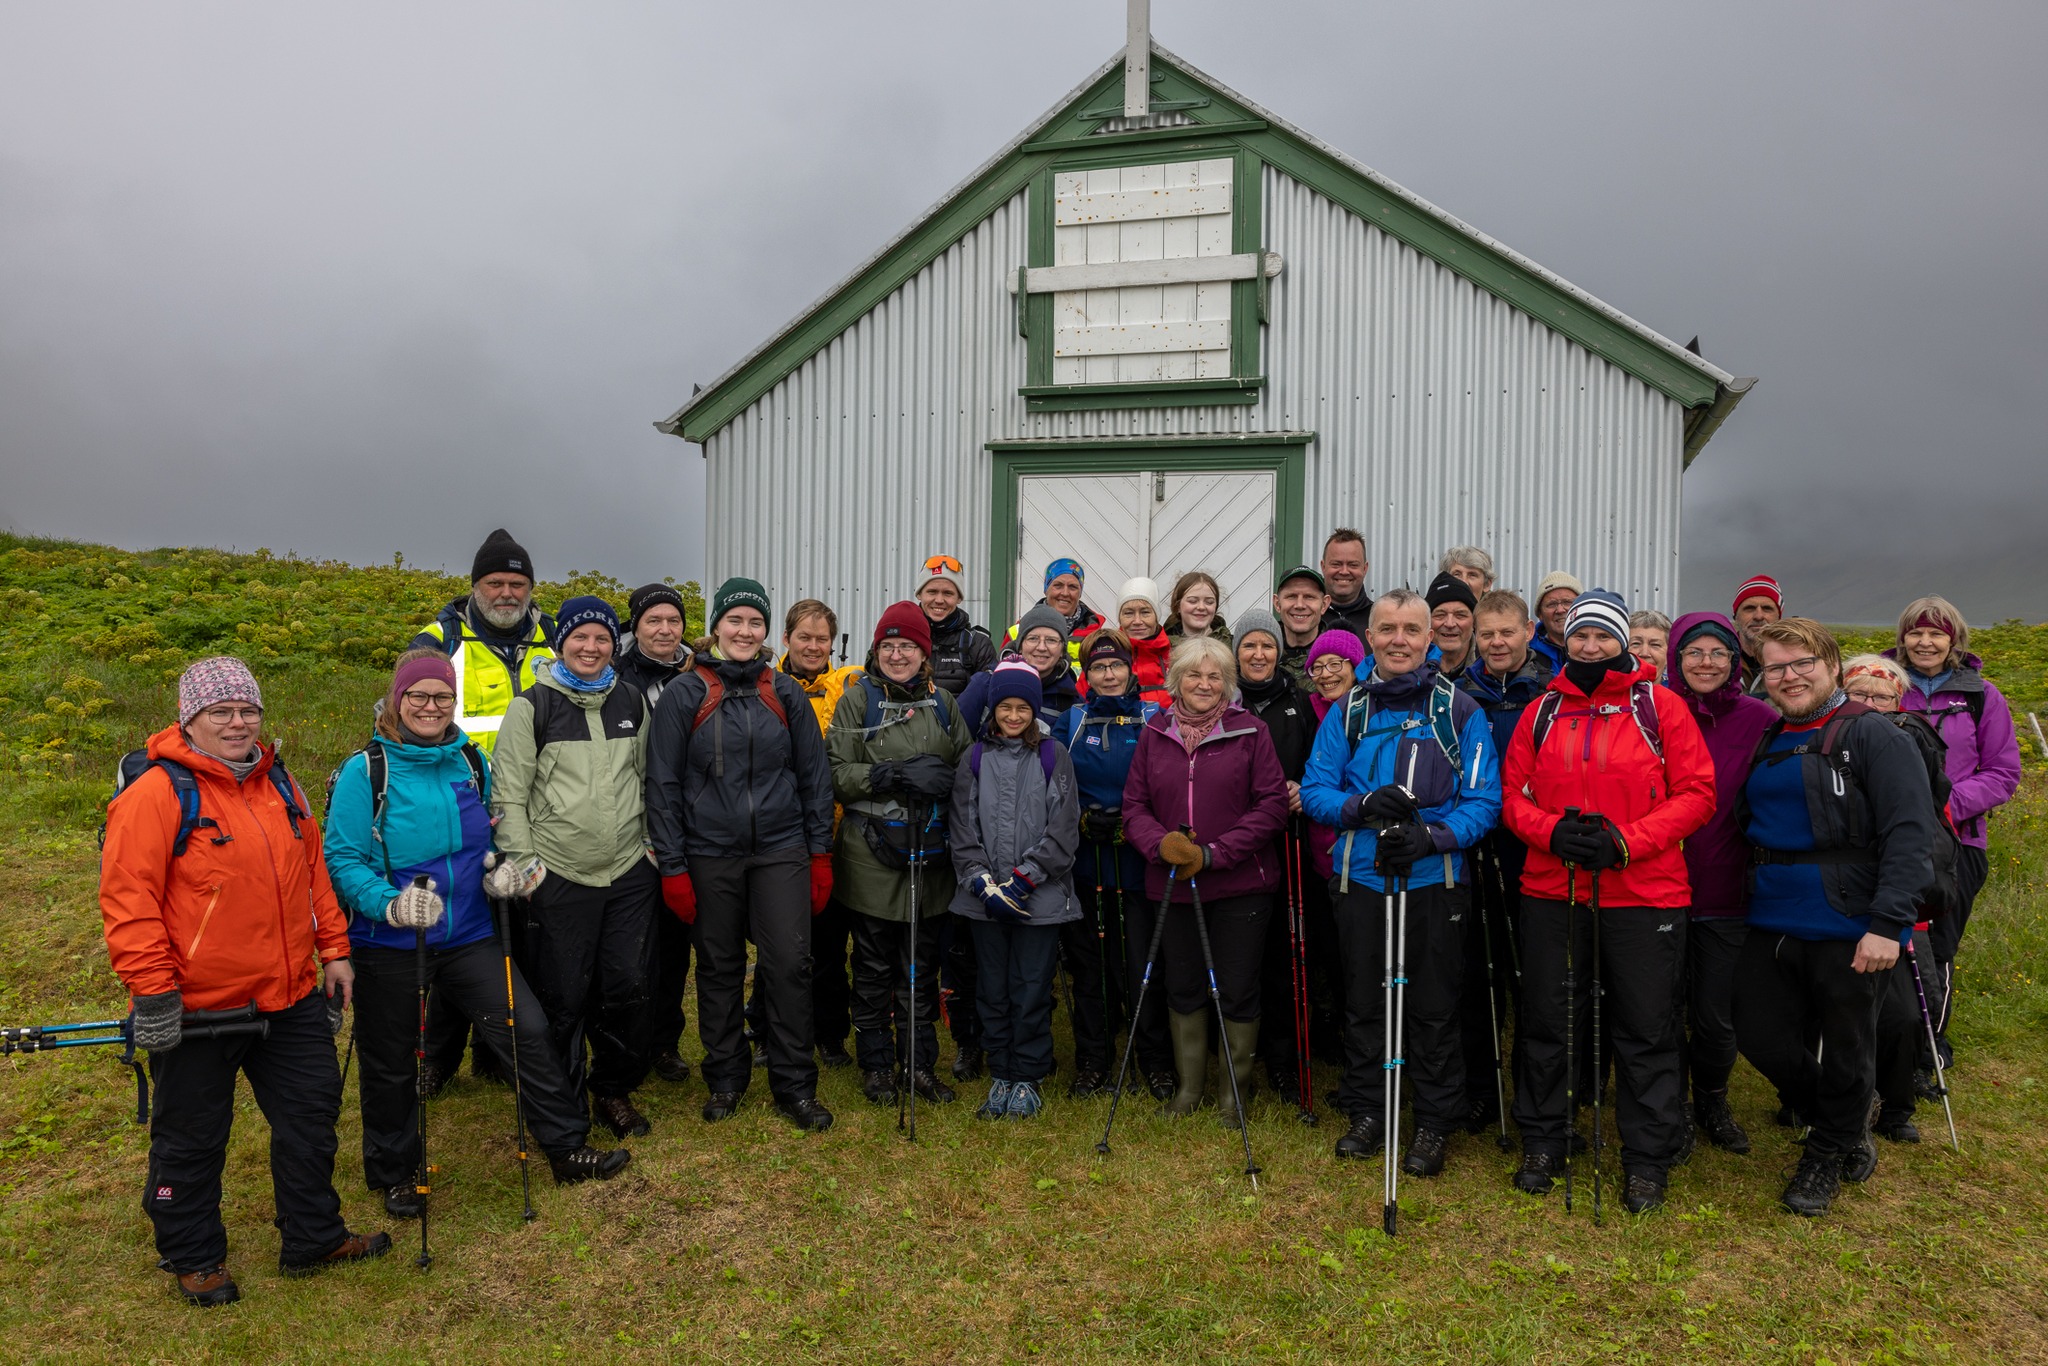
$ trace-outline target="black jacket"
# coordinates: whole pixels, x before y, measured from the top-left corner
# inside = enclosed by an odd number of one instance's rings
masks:
[[[693,857],[737,857],[795,849],[814,855],[831,851],[834,815],[830,768],[809,700],[793,678],[772,672],[772,687],[788,720],[778,719],[755,691],[765,658],[736,664],[699,653],[692,669],[665,687],[654,715],[647,753],[647,810],[649,834],[662,875],[685,873]],[[707,684],[693,669],[699,663],[717,672],[725,688],[724,701],[697,732],[695,717],[707,694]]]
[[[933,651],[931,660],[934,683],[960,699],[971,677],[995,666],[999,658],[996,646],[985,629],[973,625],[964,608],[957,608],[945,621],[932,625]]]
[[[1298,784],[1302,780],[1319,726],[1309,694],[1285,670],[1276,670],[1275,678],[1264,685],[1240,683],[1240,700],[1247,711],[1266,724],[1273,741],[1285,779]]]
[[[1361,589],[1357,601],[1347,606],[1339,606],[1332,598],[1320,622],[1322,630],[1343,629],[1350,631],[1363,642],[1367,640],[1372,602],[1370,595]]]
[[[614,660],[614,667],[620,678],[634,687],[643,695],[651,712],[657,707],[662,693],[675,678],[693,665],[691,652],[685,647],[676,663],[662,663],[641,652],[635,640],[629,636]]]

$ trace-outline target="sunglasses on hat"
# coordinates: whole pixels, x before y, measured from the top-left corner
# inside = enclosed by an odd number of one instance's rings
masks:
[[[962,565],[960,560],[950,555],[941,554],[930,557],[924,563],[924,568],[928,574],[935,575],[942,573],[958,574],[962,572]]]

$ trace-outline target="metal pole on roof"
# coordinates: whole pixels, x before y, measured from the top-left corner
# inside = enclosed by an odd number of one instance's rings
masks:
[[[1127,38],[1124,91],[1124,118],[1145,118],[1150,112],[1150,65],[1149,0],[1127,0]]]

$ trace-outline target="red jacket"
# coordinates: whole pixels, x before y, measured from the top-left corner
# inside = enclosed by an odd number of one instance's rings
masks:
[[[1154,636],[1142,640],[1132,639],[1134,687],[1143,699],[1164,706],[1170,705],[1172,696],[1166,691],[1165,675],[1175,640],[1159,630]]]
[[[346,921],[329,885],[318,827],[310,816],[301,818],[295,838],[282,797],[266,775],[276,752],[267,748],[257,766],[239,785],[224,764],[192,749],[174,725],[149,738],[148,754],[180,762],[198,779],[201,815],[218,824],[194,831],[182,856],[172,857],[180,810],[169,778],[160,768],[151,768],[110,804],[100,880],[100,902],[112,967],[134,997],[180,989],[186,1010],[235,1008],[254,1002],[260,1012],[280,1011],[306,997],[319,983],[319,963],[349,955]]]
[[[1634,673],[1609,672],[1589,699],[1560,672],[1546,690],[1561,696],[1541,754],[1533,750],[1533,729],[1543,699],[1528,707],[1517,726],[1503,762],[1503,822],[1529,849],[1521,881],[1525,895],[1563,901],[1568,883],[1563,863],[1548,848],[1552,832],[1566,807],[1605,816],[1618,826],[1629,857],[1625,865],[1602,874],[1602,905],[1674,908],[1690,905],[1691,891],[1680,841],[1709,822],[1716,805],[1715,770],[1699,726],[1682,698],[1662,686],[1653,687],[1663,758],[1659,760],[1630,710],[1630,689],[1637,678],[1654,679],[1655,671],[1645,664]],[[1576,890],[1582,903],[1590,898],[1590,877],[1582,872]]]

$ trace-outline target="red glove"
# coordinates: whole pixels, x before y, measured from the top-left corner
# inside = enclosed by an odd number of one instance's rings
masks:
[[[811,913],[814,917],[820,914],[830,899],[833,883],[832,855],[828,852],[812,855],[810,869]]]
[[[661,879],[663,901],[684,925],[694,925],[697,915],[697,899],[692,879],[688,873],[674,875],[664,875]]]

